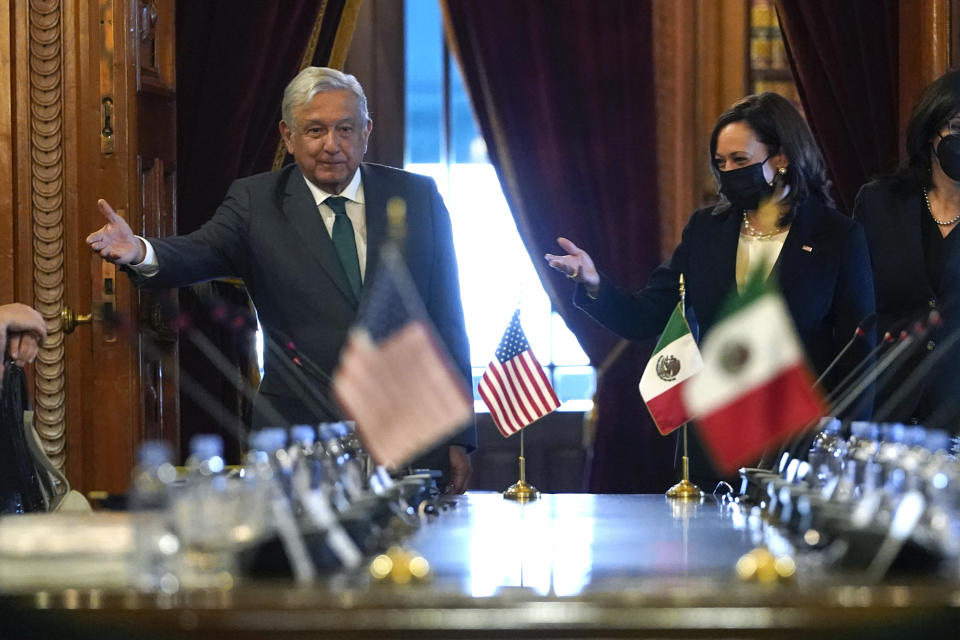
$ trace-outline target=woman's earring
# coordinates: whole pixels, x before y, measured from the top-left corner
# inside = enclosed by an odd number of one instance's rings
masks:
[[[785,167],[780,167],[777,171],[778,175],[783,176],[785,176],[787,172],[787,168]]]

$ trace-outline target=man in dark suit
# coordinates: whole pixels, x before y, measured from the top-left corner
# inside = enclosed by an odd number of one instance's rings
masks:
[[[372,127],[362,87],[353,76],[331,69],[309,66],[290,82],[284,93],[280,131],[286,147],[296,163],[280,170],[235,181],[214,216],[197,231],[183,237],[139,239],[103,199],[97,204],[109,222],[86,239],[91,248],[106,259],[128,267],[135,285],[155,287],[178,287],[224,276],[242,277],[253,300],[266,336],[280,342],[287,336],[329,376],[336,367],[348,330],[354,322],[366,278],[374,273],[387,231],[386,201],[395,196],[405,200],[407,213],[404,255],[411,274],[431,318],[466,383],[470,383],[471,371],[449,215],[432,179],[383,166],[361,163]],[[264,399],[292,423],[340,419],[339,412],[331,401],[318,413],[304,405],[296,381],[283,373],[286,368],[269,350],[255,408],[254,426],[265,426]],[[448,468],[449,487],[458,493],[465,489],[471,470],[468,454],[476,447],[475,425],[470,424],[444,446],[425,457],[429,464]],[[328,393],[329,378],[318,383]]]

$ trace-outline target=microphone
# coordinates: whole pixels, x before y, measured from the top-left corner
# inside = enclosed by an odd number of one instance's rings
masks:
[[[336,416],[340,413],[327,397],[312,384],[305,377],[292,360],[280,347],[270,334],[276,333],[282,336],[283,332],[272,328],[268,330],[264,328],[263,334],[265,346],[278,362],[297,395],[297,399],[319,420],[324,416]],[[213,311],[213,319],[233,330],[256,327],[256,320],[247,309],[220,304]],[[284,417],[261,395],[257,400],[258,411],[262,406],[264,417],[269,421],[279,426],[287,426],[291,422]],[[253,402],[252,396],[248,401]]]
[[[881,352],[885,352],[897,342],[898,338],[902,338],[902,332],[898,335],[887,330],[878,342],[877,346],[866,355],[836,386],[827,396],[826,400],[828,405],[832,406],[836,399],[848,390],[855,381],[859,379],[864,372],[871,364],[875,362],[877,357],[881,355]]]
[[[801,455],[805,448],[804,443],[811,442],[817,433],[816,426],[820,420],[814,420],[809,423],[792,438],[783,444],[774,456],[768,459],[765,455],[758,468],[777,470],[773,467],[778,465],[782,466],[785,454],[794,459]],[[851,385],[854,380],[858,379],[863,370],[873,362],[877,355],[895,342],[894,337],[888,330],[878,343],[843,379],[826,398],[827,406],[832,408],[834,399],[845,388]],[[870,314],[858,326],[853,338],[812,386],[816,387],[823,379],[829,369],[838,362],[843,353],[861,334],[861,328],[864,333],[869,330],[868,325],[875,321],[875,314]],[[764,463],[770,464],[768,468]]]
[[[936,349],[922,360],[902,384],[898,385],[896,389],[887,399],[876,413],[878,422],[887,419],[900,404],[925,381],[927,377],[936,365],[950,355],[960,340],[960,329],[956,329],[939,344]],[[933,414],[927,426],[931,428],[945,418],[950,419],[949,414],[954,412],[957,403],[946,403]],[[941,322],[938,314],[937,325]]]
[[[283,348],[291,361],[313,378],[318,383],[324,385],[328,385],[332,384],[333,380],[331,376],[298,349],[292,339],[286,336],[282,331],[274,330],[274,332],[283,343]]]
[[[269,351],[280,364],[284,373],[288,380],[295,383],[294,387],[298,398],[319,421],[323,421],[321,416],[336,416],[340,413],[329,400],[304,374],[302,370],[277,343],[265,332],[264,341]]]
[[[856,328],[852,337],[840,351],[821,374],[814,383],[814,387],[818,386],[827,376],[852,347],[859,338],[866,336],[867,332],[872,331],[877,321],[877,317],[876,313],[871,313],[861,320]]]
[[[224,417],[234,413],[226,408],[221,401],[184,370],[179,369],[179,389],[185,393],[223,429],[224,433],[228,433],[237,439],[243,448],[247,446],[248,435],[233,421]],[[141,346],[147,356],[160,359],[163,355],[159,349],[152,345],[151,341],[145,339]],[[178,328],[182,331],[189,331],[183,326],[184,318],[176,318],[170,328]],[[231,376],[226,376],[230,381],[235,373],[235,368],[231,366]]]
[[[934,311],[929,313],[929,322],[925,324],[921,320],[914,323],[913,332],[901,331],[899,337],[895,338],[891,332],[887,331],[877,346],[868,353],[841,382],[827,399],[829,408],[828,415],[839,416],[853,405],[874,383],[878,376],[895,364],[901,366],[904,360],[900,360],[902,354],[920,342],[933,327],[939,323],[939,314]],[[784,447],[772,461],[775,464],[787,455],[791,458],[803,458],[807,449],[818,432],[815,428],[819,421],[812,422]],[[869,315],[861,325],[870,320]]]
[[[238,374],[236,366],[201,332],[193,327],[185,315],[181,314],[178,319],[178,326],[187,338],[232,386],[243,396],[245,400],[253,404],[255,391],[246,379]],[[263,412],[271,422],[275,421],[277,425],[286,425],[288,422],[267,399],[261,398],[259,404]],[[215,320],[222,323],[228,317],[224,305],[218,305],[210,316]],[[237,323],[235,316],[234,322],[228,325],[234,331],[249,325]]]
[[[888,372],[888,376],[899,370],[906,362],[908,357],[927,337],[935,325],[939,323],[939,315],[936,311],[930,313],[930,322],[917,321],[910,332],[902,331],[900,341],[886,352],[871,369],[866,370],[856,385],[851,385],[852,388],[836,400],[832,408],[832,414],[839,417],[856,402],[868,388],[874,384],[881,374]]]

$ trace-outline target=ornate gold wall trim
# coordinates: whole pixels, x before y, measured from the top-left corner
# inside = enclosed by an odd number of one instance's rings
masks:
[[[342,70],[345,63],[356,27],[358,17],[362,4],[362,0],[346,0],[337,29],[328,64],[329,67]]]
[[[59,316],[65,300],[64,277],[65,238],[64,211],[63,69],[63,37],[61,0],[29,0],[29,33],[28,63],[29,69],[29,94],[31,209],[33,261],[34,304],[47,320],[48,337],[37,359],[35,367],[35,427],[40,436],[45,451],[56,466],[63,470],[66,456],[64,334],[60,329]]]

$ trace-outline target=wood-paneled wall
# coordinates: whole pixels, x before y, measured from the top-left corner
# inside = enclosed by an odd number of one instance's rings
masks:
[[[746,93],[748,49],[747,23],[749,12],[748,0],[654,0],[654,33],[658,166],[662,257],[667,257],[679,241],[682,230],[693,210],[712,200],[716,190],[709,168],[708,138],[716,119],[727,107]]]
[[[140,332],[139,298],[123,275],[89,251],[83,239],[104,222],[96,209],[97,198],[106,197],[138,233],[144,230],[143,176],[157,166],[153,158],[173,158],[173,0],[11,0],[0,9],[0,263],[0,303],[16,300],[37,307],[47,320],[48,337],[31,372],[36,427],[46,452],[77,488],[122,491],[128,485],[135,447],[147,434],[148,416],[144,414],[141,393],[141,347],[149,337]],[[78,314],[90,314],[90,322],[68,336],[60,314],[67,306]],[[166,103],[166,118],[157,122],[155,106],[138,98],[152,91]],[[140,110],[153,108],[144,131],[138,129]],[[140,142],[140,138],[162,140],[163,154]],[[164,215],[170,214],[170,206],[161,206]]]
[[[899,107],[900,137],[903,141],[909,116],[922,90],[949,68],[951,57],[951,11],[956,9],[957,3],[950,0],[901,0],[899,8]]]

